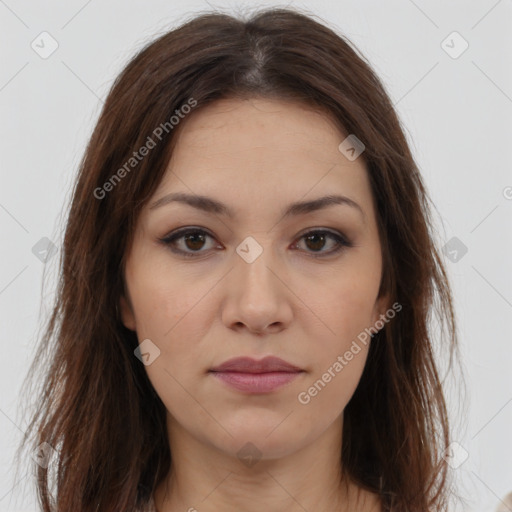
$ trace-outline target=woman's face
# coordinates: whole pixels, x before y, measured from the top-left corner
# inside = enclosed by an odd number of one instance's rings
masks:
[[[389,306],[383,298],[377,299],[382,270],[381,250],[371,190],[363,158],[349,159],[338,148],[345,137],[327,117],[297,103],[257,99],[249,100],[221,100],[190,115],[180,127],[179,138],[163,180],[141,214],[124,269],[128,296],[121,298],[122,319],[127,328],[135,330],[142,347],[148,377],[167,409],[170,433],[191,435],[194,439],[234,456],[250,441],[259,451],[262,459],[280,458],[312,443],[330,428],[341,426],[342,412],[356,389],[366,361],[369,343],[361,343],[363,330],[371,328]],[[260,360],[267,356],[277,356],[303,371],[290,374],[217,373],[210,371],[227,360],[241,356]],[[293,203],[312,202],[326,196],[343,196],[349,200],[324,205],[296,206],[285,215]],[[166,196],[178,194],[207,197],[200,208]],[[167,243],[161,241],[183,227],[192,231]]]

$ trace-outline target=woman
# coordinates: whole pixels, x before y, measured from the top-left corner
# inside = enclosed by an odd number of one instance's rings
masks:
[[[445,323],[450,360],[458,345],[449,284],[432,233],[428,196],[389,98],[366,60],[344,39],[313,18],[284,8],[259,12],[246,22],[221,14],[204,14],[165,34],[146,47],[125,67],[110,91],[80,167],[66,228],[59,295],[36,361],[47,374],[27,435],[33,434],[32,449],[44,445],[49,460],[37,467],[37,487],[43,511],[199,511],[446,511],[450,490],[446,449],[451,444],[447,413],[428,325],[432,311]]]

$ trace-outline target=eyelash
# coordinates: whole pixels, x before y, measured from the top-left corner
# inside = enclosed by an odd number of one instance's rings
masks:
[[[189,252],[174,248],[173,243],[189,234],[203,234],[208,236],[214,238],[210,233],[202,229],[196,228],[184,228],[159,239],[160,242],[169,247],[172,252],[179,254],[187,258],[194,258],[202,252],[208,252],[206,251],[201,251]],[[331,251],[315,254],[314,252],[310,253],[313,258],[324,258],[336,254],[349,247],[353,247],[353,244],[346,238],[340,234],[326,230],[320,229],[318,230],[312,230],[303,234],[299,239],[300,240],[310,235],[316,235],[320,234],[327,235],[337,242],[337,247]]]

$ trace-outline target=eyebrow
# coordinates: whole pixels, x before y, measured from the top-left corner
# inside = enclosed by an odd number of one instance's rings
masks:
[[[217,214],[232,218],[235,216],[233,210],[225,204],[207,196],[183,193],[171,193],[159,199],[150,205],[150,209],[153,210],[165,205],[175,202],[183,203],[205,212]],[[291,204],[286,208],[282,214],[282,218],[301,215],[327,208],[336,205],[345,205],[355,209],[361,214],[364,220],[366,220],[365,213],[358,203],[348,197],[341,195],[329,195],[312,200],[297,202]]]

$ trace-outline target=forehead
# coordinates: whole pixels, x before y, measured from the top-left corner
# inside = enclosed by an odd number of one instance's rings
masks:
[[[153,198],[175,191],[214,196],[238,210],[277,202],[284,203],[338,193],[349,196],[359,203],[365,204],[371,216],[371,192],[363,156],[351,162],[337,149],[348,134],[341,131],[329,115],[297,102],[263,99],[228,99],[217,101],[196,111],[182,121],[177,132],[173,151],[167,170]]]
[[[325,155],[325,149],[338,141],[334,150],[346,135],[341,133],[330,116],[302,103],[280,100],[253,98],[251,99],[225,99],[217,101],[195,112],[185,121],[183,129],[179,130],[177,144],[179,152],[189,146],[205,151],[210,154],[218,152],[242,153],[257,148],[283,153],[291,149],[296,153],[307,153],[312,158],[323,159],[334,154]]]

